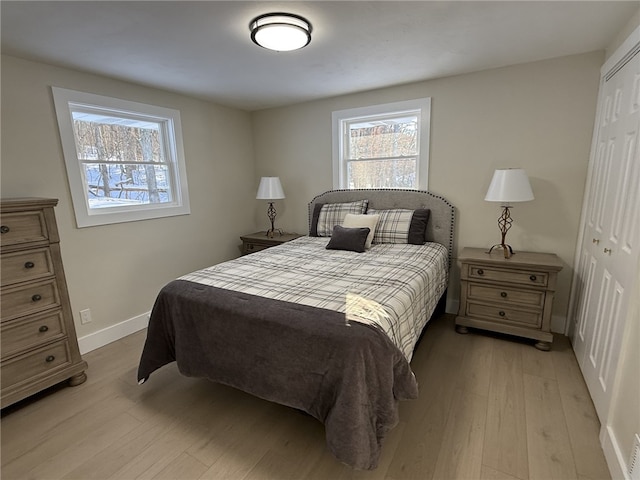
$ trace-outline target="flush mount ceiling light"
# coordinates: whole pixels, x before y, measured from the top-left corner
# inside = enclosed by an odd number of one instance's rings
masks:
[[[308,45],[311,39],[311,24],[304,18],[295,14],[283,13],[268,13],[255,18],[250,22],[251,38],[254,43],[264,48],[277,51],[289,51],[303,48]]]

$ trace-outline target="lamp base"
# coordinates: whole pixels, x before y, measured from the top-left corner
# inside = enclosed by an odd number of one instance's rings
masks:
[[[504,258],[509,258],[513,255],[515,254],[515,253],[510,245],[502,243],[503,244],[497,244],[492,246],[486,253],[490,254],[494,248],[500,248],[502,249],[504,254]]]
[[[281,237],[283,234],[283,233],[281,229],[277,229],[271,228],[266,232],[266,236],[269,238],[273,238],[276,231]]]
[[[273,202],[269,202],[269,206],[268,208],[267,215],[269,219],[271,224],[271,228],[266,232],[266,236],[269,238],[273,238],[276,231],[282,236],[283,234],[281,230],[279,229],[275,229],[274,224],[274,223],[276,216],[276,210],[273,204]]]

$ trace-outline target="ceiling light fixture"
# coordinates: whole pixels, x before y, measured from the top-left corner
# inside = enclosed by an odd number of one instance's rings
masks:
[[[251,37],[252,41],[258,45],[264,48],[277,51],[288,51],[300,49],[304,47],[310,43],[312,27],[309,21],[302,17],[294,14],[286,13],[267,13],[254,18],[250,23]]]

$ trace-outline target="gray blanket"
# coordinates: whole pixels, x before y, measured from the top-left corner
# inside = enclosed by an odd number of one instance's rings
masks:
[[[344,315],[338,312],[260,297],[176,279],[162,289],[152,311],[147,337],[138,371],[138,381],[146,381],[154,370],[175,360],[180,371],[185,376],[202,377],[234,387],[259,397],[304,411],[324,423],[328,448],[338,460],[358,469],[374,469],[377,465],[383,437],[398,421],[398,400],[417,398],[417,383],[405,357],[386,335],[373,327],[353,322],[346,326]]]

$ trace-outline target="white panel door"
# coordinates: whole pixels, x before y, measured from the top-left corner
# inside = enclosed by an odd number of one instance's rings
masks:
[[[629,300],[637,269],[640,237],[640,155],[639,147],[640,111],[640,54],[636,45],[635,54],[618,63],[605,74],[601,88],[590,172],[583,223],[582,240],[574,287],[576,300],[572,344],[599,417],[604,423],[608,411]]]

